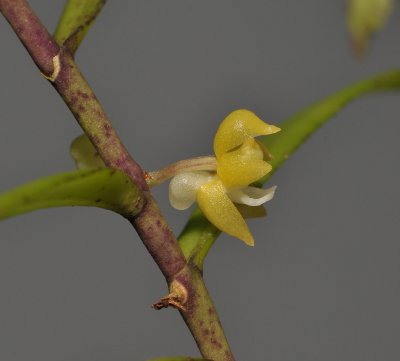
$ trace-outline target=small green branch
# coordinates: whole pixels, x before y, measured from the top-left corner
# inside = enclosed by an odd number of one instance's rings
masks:
[[[178,238],[180,246],[187,260],[191,260],[202,271],[205,259],[216,238],[220,235],[221,231],[211,224],[203,214],[199,208],[196,208]]]
[[[273,155],[273,159],[270,162],[273,170],[264,178],[259,182],[263,185],[271,176],[290,156],[297,149],[326,122],[331,119],[341,110],[351,102],[363,96],[373,93],[393,91],[400,91],[400,70],[394,70],[355,83],[307,108],[291,117],[280,124],[282,132],[261,139],[264,144]]]
[[[81,170],[49,176],[18,187],[11,190],[0,195],[0,220],[36,210],[54,207],[77,206],[99,207],[116,212],[126,217],[131,216],[140,212],[143,206],[143,198],[138,188],[133,184],[128,176],[123,172],[110,169],[102,169],[98,170]]]
[[[61,16],[56,30],[54,34],[54,38],[59,45],[67,48],[69,52],[73,55],[76,51],[93,23],[101,11],[107,0],[92,0],[88,1],[76,0],[68,0]]]

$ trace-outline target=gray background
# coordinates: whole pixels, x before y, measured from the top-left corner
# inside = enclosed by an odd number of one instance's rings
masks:
[[[274,177],[271,183],[279,187],[266,219],[249,222],[257,243],[253,250],[232,237],[221,236],[207,260],[205,276],[237,360],[307,361],[311,360],[338,361],[400,360],[400,316],[399,167],[400,95],[373,95],[350,106],[312,138]],[[77,60],[109,114],[128,149],[146,169],[152,170],[182,158],[211,153],[214,130],[227,113],[239,107],[250,108],[270,123],[276,123],[318,99],[354,81],[400,64],[399,10],[376,40],[368,56],[360,61],[351,56],[344,21],[344,0],[186,1],[110,1],[78,53]],[[74,208],[40,211],[0,223],[0,361],[112,361],[144,360],[150,357],[185,354],[198,355],[196,347],[176,310],[153,311],[149,305],[167,292],[162,276],[128,223],[117,215],[98,209]],[[74,168],[67,151],[71,140],[81,131],[54,90],[42,78],[4,19],[0,19],[0,116],[2,127],[0,134],[0,191],[44,175]],[[53,30],[64,1],[30,1],[48,28]],[[165,187],[155,191],[163,211],[177,233],[190,213],[174,211],[167,203]]]

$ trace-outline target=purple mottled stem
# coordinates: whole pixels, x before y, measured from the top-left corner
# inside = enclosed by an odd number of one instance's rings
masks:
[[[52,83],[74,115],[81,126],[98,151],[107,166],[124,171],[143,190],[147,202],[142,212],[130,220],[167,279],[171,279],[180,270],[185,266],[186,262],[176,240],[159,211],[150,193],[141,168],[129,154],[121,142],[104,110],[68,52],[58,46],[29,6],[25,0],[0,0],[0,10],[8,21],[30,54],[42,73],[51,77],[55,71],[54,59],[58,56],[59,69]]]
[[[235,361],[234,357],[231,351],[214,305],[204,283],[201,271],[195,267],[186,267],[174,278],[185,287],[188,293],[188,300],[185,311],[180,311],[182,316],[191,332],[203,357],[216,361]]]
[[[143,209],[138,215],[128,218],[134,227],[170,285],[174,281],[179,282],[187,291],[187,305],[181,313],[205,358],[216,361],[234,361],[215,309],[206,289],[200,273],[193,265],[187,263],[175,237],[162,216],[148,188],[142,169],[129,154],[121,142],[105,112],[95,95],[76,65],[70,53],[63,47],[59,47],[29,6],[25,0],[0,0],[0,11],[10,24],[43,74],[47,77],[63,99],[95,147],[107,166],[124,171],[142,190],[146,201]]]
[[[52,58],[58,54],[59,50],[58,46],[25,1],[11,0],[0,0],[0,10],[3,14],[14,30],[19,38],[30,54],[35,63],[44,74],[49,75],[53,72],[53,67]]]

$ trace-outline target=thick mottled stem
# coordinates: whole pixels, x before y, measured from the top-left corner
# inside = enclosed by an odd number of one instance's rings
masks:
[[[216,361],[234,361],[234,357],[231,351],[228,343],[223,331],[218,315],[204,283],[201,272],[194,264],[189,264],[175,277],[175,281],[182,285],[187,292],[187,302],[184,304],[185,310],[180,312],[191,332],[203,356],[208,359]]]
[[[71,57],[68,53],[60,52],[60,71],[53,84],[64,100],[108,167],[123,170],[141,188],[145,195],[146,203],[142,212],[138,215],[129,219],[139,234],[145,245],[167,279],[172,279],[177,272],[185,266],[185,260],[174,236],[161,214],[148,188],[142,169],[129,154],[121,142],[105,112],[98,100]]]
[[[129,154],[121,142],[104,110],[68,52],[58,46],[29,6],[25,0],[0,0],[0,10],[12,27],[41,71],[52,83],[74,115],[78,122],[94,145],[107,166],[124,171],[144,192],[146,200],[146,204],[140,215],[131,218],[130,220],[163,273],[167,279],[172,279],[176,273],[185,266],[186,261],[173,234],[160,213],[150,193],[141,168]]]
[[[53,72],[53,59],[59,52],[59,47],[55,42],[25,1],[11,0],[0,0],[0,10],[12,27],[21,41],[28,51],[36,64],[44,75],[50,76]]]
[[[213,304],[209,296],[200,273],[197,269],[188,264],[181,250],[175,237],[162,216],[148,188],[142,169],[129,154],[121,142],[105,112],[73,60],[71,54],[63,48],[60,48],[41,23],[25,0],[0,0],[0,10],[17,34],[44,76],[50,81],[63,99],[92,143],[107,166],[124,171],[142,191],[145,197],[145,204],[141,212],[128,218],[133,225],[170,285],[179,281],[187,292],[187,306],[181,313],[193,335],[204,357],[216,361],[234,361]]]

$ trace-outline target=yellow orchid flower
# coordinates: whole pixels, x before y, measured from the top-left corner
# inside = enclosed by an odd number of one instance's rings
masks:
[[[214,150],[216,158],[216,172],[196,171],[177,174],[171,181],[169,189],[169,196],[172,206],[178,209],[187,209],[196,201],[208,220],[218,228],[226,233],[243,240],[247,245],[254,245],[254,240],[244,220],[235,203],[256,207],[272,199],[276,188],[262,189],[248,186],[271,171],[271,165],[264,160],[265,151],[253,137],[277,133],[280,128],[265,123],[252,112],[248,110],[242,109],[233,112],[224,119],[217,132],[214,141]]]

